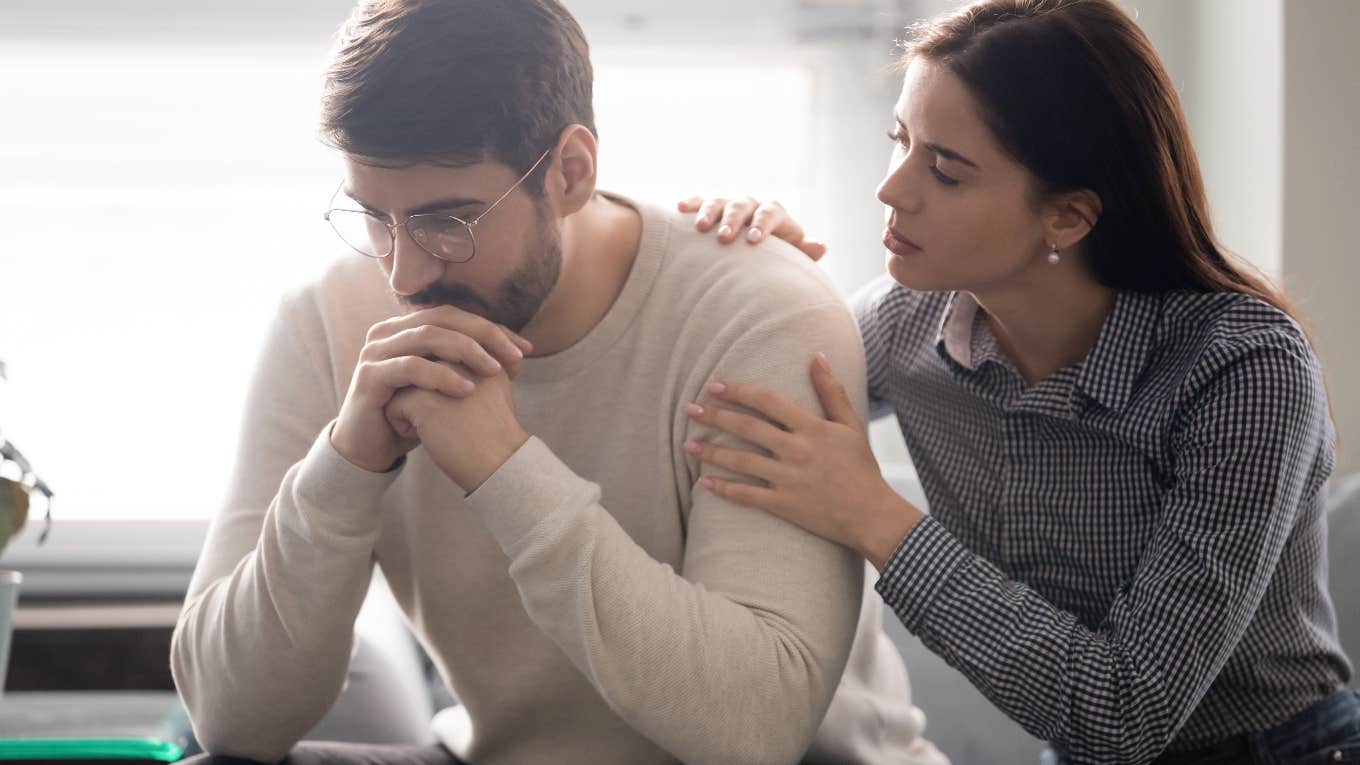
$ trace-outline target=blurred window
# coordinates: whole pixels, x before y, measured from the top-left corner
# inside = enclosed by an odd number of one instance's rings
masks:
[[[57,494],[56,519],[175,519],[207,517],[217,508],[232,466],[244,395],[265,328],[283,291],[317,276],[334,257],[350,257],[320,218],[340,173],[336,156],[317,141],[315,126],[325,46],[270,44],[103,43],[36,39],[0,44],[0,220],[0,355],[11,379],[0,383],[0,430],[22,448]],[[812,77],[806,68],[766,58],[685,67],[685,56],[618,52],[595,50],[602,187],[668,206],[687,193],[749,193],[777,197],[796,210],[811,188],[808,156]],[[700,84],[722,83],[696,95]]]

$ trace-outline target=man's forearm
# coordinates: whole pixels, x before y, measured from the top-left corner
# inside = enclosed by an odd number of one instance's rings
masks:
[[[367,592],[378,529],[376,517],[365,497],[375,486],[346,484],[343,471],[337,482],[334,472],[343,458],[333,452],[317,455],[319,444],[303,461],[289,470],[260,528],[256,544],[232,565],[222,553],[233,541],[209,538],[202,565],[222,566],[227,570],[192,596],[180,618],[172,644],[172,670],[201,744],[209,751],[269,760],[279,758],[328,710],[344,681],[351,647],[353,622]]]

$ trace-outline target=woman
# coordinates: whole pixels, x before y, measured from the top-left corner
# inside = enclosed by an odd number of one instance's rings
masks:
[[[1344,689],[1352,670],[1336,639],[1334,613],[1325,588],[1323,491],[1334,462],[1334,436],[1318,361],[1281,295],[1267,282],[1235,263],[1214,239],[1199,171],[1175,91],[1145,35],[1110,0],[986,0],[918,26],[906,45],[904,89],[894,112],[892,164],[877,193],[886,208],[887,275],[855,299],[868,359],[870,401],[893,407],[930,504],[928,516],[896,494],[881,477],[860,421],[823,359],[811,372],[826,417],[734,381],[718,381],[690,416],[760,446],[768,455],[688,443],[699,459],[755,481],[702,480],[716,494],[768,511],[863,553],[882,573],[877,589],[906,626],[1030,732],[1053,743],[1056,762],[1340,762],[1360,759],[1360,699]],[[703,231],[722,218],[724,242],[753,219],[752,241],[773,233],[821,255],[776,205],[689,201]]]

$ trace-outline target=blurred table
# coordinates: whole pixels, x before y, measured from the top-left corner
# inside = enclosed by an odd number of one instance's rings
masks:
[[[189,728],[183,708],[174,692],[146,691],[89,692],[85,691],[9,692],[0,697],[0,762],[86,763],[116,760],[122,764],[174,762],[182,757]]]

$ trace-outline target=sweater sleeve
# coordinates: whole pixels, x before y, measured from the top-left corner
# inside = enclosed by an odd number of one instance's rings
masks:
[[[813,536],[766,513],[730,504],[693,484],[711,469],[688,460],[691,501],[682,571],[656,561],[629,537],[600,502],[600,487],[575,474],[538,439],[532,439],[468,499],[468,506],[483,519],[510,559],[510,570],[530,618],[566,653],[618,716],[683,762],[789,763],[798,761],[811,742],[844,669],[855,630],[864,572],[862,562],[852,551]],[[807,372],[814,353],[826,353],[862,415],[865,409],[862,347],[846,307],[838,302],[805,309],[747,330],[724,353],[709,378],[760,384],[812,411],[821,412]],[[687,437],[731,442],[688,420],[677,404],[675,449]]]
[[[1308,480],[1316,461],[1332,459],[1331,434],[1320,370],[1302,340],[1261,344],[1224,343],[1208,351],[1174,441],[1176,469],[1162,503],[1159,525],[1134,576],[1099,624],[1090,627],[964,547],[939,521],[927,516],[907,535],[885,567],[877,588],[908,628],[1032,734],[1065,747],[1075,761],[1095,763],[1150,763],[1170,744],[1239,644],[1276,570],[1298,510],[1319,489]]]
[[[302,341],[307,314],[297,304],[285,303],[271,329],[248,395],[236,465],[225,503],[214,518],[173,636],[171,651],[172,672],[199,741],[206,751],[270,762],[280,759],[329,709],[344,682],[351,648],[353,623],[368,587],[379,523],[375,504],[396,473],[372,474],[352,465],[331,447],[328,430],[338,407],[323,359]]]

